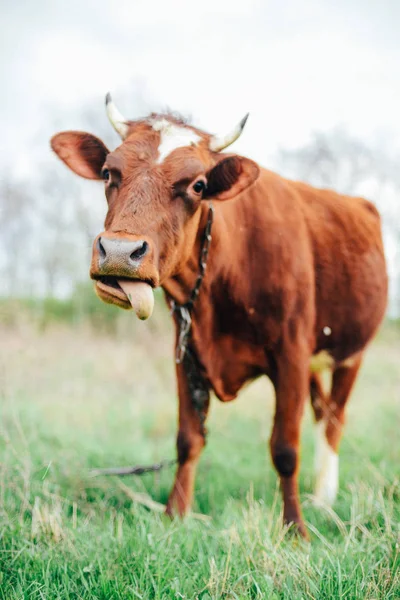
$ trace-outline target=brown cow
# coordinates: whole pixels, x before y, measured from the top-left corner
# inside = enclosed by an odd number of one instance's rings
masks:
[[[306,398],[310,390],[318,431],[317,499],[333,503],[338,488],[338,448],[343,426],[345,406],[362,361],[363,353],[383,318],[387,300],[387,280],[379,214],[370,202],[286,179],[239,155],[219,153],[241,134],[246,118],[227,136],[212,136],[171,115],[153,115],[138,121],[126,121],[108,96],[106,101],[109,118],[124,142],[111,153],[99,139],[88,133],[68,131],[53,136],[52,149],[79,176],[104,181],[108,207],[104,231],[95,239],[90,273],[100,299],[128,309],[132,305],[141,319],[150,316],[152,308],[152,289],[161,285],[173,310],[177,333],[177,377],[179,397],[178,469],[166,512],[186,514],[192,501],[196,465],[205,442],[204,427],[211,389],[223,403],[234,399],[244,383],[266,373],[276,391],[276,408],[270,446],[273,462],[279,474],[283,495],[285,523],[295,523],[302,535],[307,536],[299,505],[298,482],[300,428]],[[331,394],[324,394],[317,370],[323,367],[333,370]]]

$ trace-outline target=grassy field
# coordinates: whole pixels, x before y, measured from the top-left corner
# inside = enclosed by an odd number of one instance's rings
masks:
[[[1,422],[0,427],[0,599],[71,599],[248,599],[400,598],[400,333],[386,329],[371,348],[348,410],[348,422],[341,450],[341,492],[333,510],[313,507],[313,424],[308,408],[304,425],[301,482],[302,504],[312,543],[307,544],[287,535],[281,524],[281,501],[267,446],[274,401],[270,383],[264,378],[246,389],[235,403],[223,405],[214,400],[209,421],[209,440],[198,471],[195,511],[211,516],[209,521],[172,522],[132,500],[132,492],[144,492],[164,504],[173,478],[173,469],[139,478],[89,477],[90,468],[153,462],[175,456],[176,401],[170,332],[139,323],[129,334],[124,325],[112,336],[93,332],[87,328],[70,328],[54,325],[42,332],[29,325],[14,326],[0,329]],[[122,323],[128,324],[133,315],[125,314]]]

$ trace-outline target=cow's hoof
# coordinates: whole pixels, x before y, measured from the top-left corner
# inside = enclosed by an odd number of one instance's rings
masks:
[[[285,522],[285,524],[288,528],[288,534],[298,538],[300,538],[306,541],[310,541],[309,535],[306,526],[302,520],[295,521]]]
[[[177,506],[175,502],[171,502],[169,501],[166,506],[164,514],[170,518],[171,520],[174,519],[182,519],[185,517],[186,513],[178,506]]]

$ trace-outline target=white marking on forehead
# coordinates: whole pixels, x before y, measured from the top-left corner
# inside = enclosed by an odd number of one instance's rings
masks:
[[[158,164],[162,163],[171,152],[180,147],[184,147],[194,145],[201,141],[201,137],[195,133],[192,129],[182,126],[177,125],[164,118],[162,119],[154,119],[150,121],[153,129],[160,132],[160,144],[158,148],[159,154],[157,162]]]
[[[325,326],[323,329],[323,333],[327,336],[331,335],[332,331],[330,327],[329,326]]]

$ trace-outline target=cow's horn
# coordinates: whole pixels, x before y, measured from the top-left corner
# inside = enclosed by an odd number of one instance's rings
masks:
[[[106,105],[106,112],[111,124],[124,141],[129,131],[129,127],[126,120],[120,112],[112,100],[110,93],[107,93],[105,101]]]
[[[224,149],[233,143],[241,134],[243,130],[249,115],[248,112],[243,119],[227,134],[223,135],[216,135],[211,137],[209,145],[211,151],[218,152]]]

